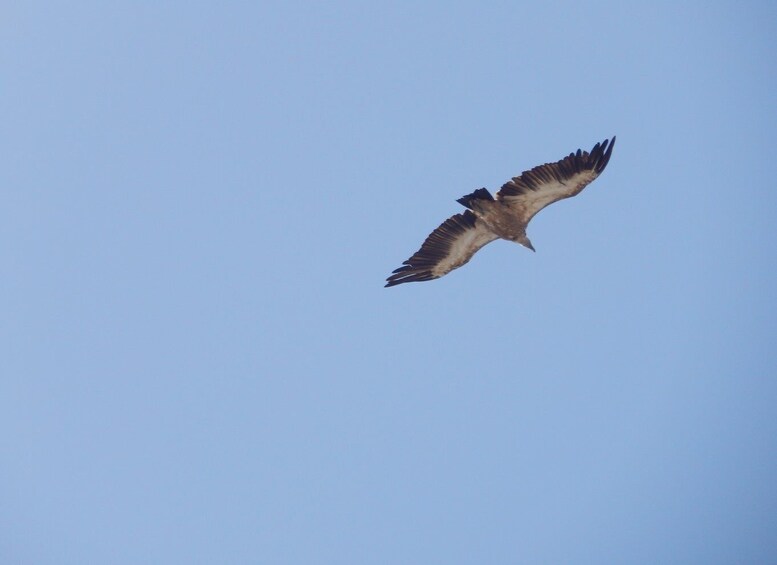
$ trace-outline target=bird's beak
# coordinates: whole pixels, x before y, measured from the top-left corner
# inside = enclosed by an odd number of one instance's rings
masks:
[[[531,250],[531,251],[536,252],[535,248],[533,246],[530,242],[527,242],[526,247]]]

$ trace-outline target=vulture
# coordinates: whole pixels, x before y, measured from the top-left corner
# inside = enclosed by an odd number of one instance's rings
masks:
[[[486,188],[481,188],[457,200],[466,210],[447,219],[427,237],[420,249],[407,260],[388,277],[386,287],[409,282],[426,281],[436,279],[467,263],[480,248],[497,239],[504,239],[518,243],[534,251],[532,244],[526,234],[527,224],[540,210],[557,201],[577,195],[603,172],[609,161],[615,142],[615,135],[611,141],[606,139],[592,148],[590,152],[578,150],[557,162],[544,164],[526,171],[504,184],[494,197]]]

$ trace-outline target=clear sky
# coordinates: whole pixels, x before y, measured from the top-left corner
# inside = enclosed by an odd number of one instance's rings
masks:
[[[9,2],[1,7],[0,266],[0,562],[7,564],[265,563],[269,564],[772,563],[777,562],[777,184],[774,177],[777,134],[777,6],[772,2],[96,2]],[[485,247],[467,266],[435,281],[383,289],[384,280],[441,221],[462,209],[454,200],[482,186],[495,190],[512,175],[618,135],[610,166],[582,195],[547,208],[528,227],[537,254],[502,240]]]

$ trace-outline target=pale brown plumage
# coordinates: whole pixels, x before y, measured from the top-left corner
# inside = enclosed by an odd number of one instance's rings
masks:
[[[425,281],[438,278],[467,263],[480,248],[497,239],[506,239],[534,249],[526,234],[526,227],[535,214],[553,202],[579,194],[585,187],[598,177],[608,164],[615,142],[615,137],[595,145],[590,152],[578,150],[558,162],[541,165],[523,173],[504,184],[495,198],[483,187],[457,200],[469,209],[448,219],[429,235],[419,250],[388,277],[386,287],[408,282]]]

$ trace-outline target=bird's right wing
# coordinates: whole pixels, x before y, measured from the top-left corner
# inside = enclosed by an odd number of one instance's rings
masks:
[[[499,237],[492,232],[468,210],[463,213],[455,215],[445,221],[428,236],[419,250],[388,277],[386,287],[408,282],[426,281],[438,278],[467,263],[480,248]]]
[[[521,221],[527,224],[535,214],[553,202],[579,194],[586,186],[598,177],[608,164],[615,141],[615,136],[611,142],[607,140],[596,144],[590,152],[580,150],[557,162],[540,165],[505,183],[497,194],[497,199],[507,203]]]

